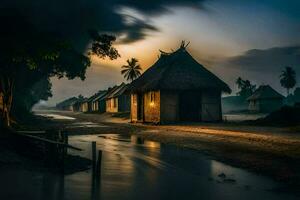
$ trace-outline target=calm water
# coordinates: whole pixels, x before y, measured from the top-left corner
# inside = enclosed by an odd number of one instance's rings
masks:
[[[119,200],[134,199],[141,200],[166,199],[241,199],[245,200],[270,199],[274,200],[279,199],[299,199],[291,194],[271,192],[280,185],[267,178],[255,175],[244,170],[235,168],[210,159],[194,151],[161,144],[153,141],[145,141],[135,136],[123,136],[115,134],[75,136],[69,138],[71,144],[85,150],[81,152],[69,151],[70,153],[91,158],[91,141],[97,141],[97,149],[104,151],[102,155],[101,175],[98,181],[94,181],[90,170],[69,175],[64,177],[48,173],[41,173],[24,170],[20,166],[20,170],[2,169],[0,173],[0,199],[18,200],[27,199],[33,200],[37,199],[50,200],[62,199],[75,200],[103,199],[108,200],[121,199]]]

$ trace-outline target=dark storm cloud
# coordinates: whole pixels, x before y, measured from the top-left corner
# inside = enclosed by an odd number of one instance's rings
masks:
[[[226,62],[226,66],[231,67],[238,68],[249,71],[268,72],[280,71],[283,67],[287,66],[291,66],[297,70],[300,70],[300,46],[292,46],[288,47],[279,47],[262,50],[256,49],[249,50],[242,55],[229,58]]]
[[[131,7],[141,11],[145,14],[150,15],[155,15],[164,13],[169,11],[167,7],[171,5],[174,6],[186,6],[195,8],[199,8],[203,9],[202,3],[208,0],[139,0],[141,1],[133,0],[116,0],[117,4],[121,4],[122,5]]]
[[[161,14],[168,11],[167,6],[176,5],[181,5],[199,7],[204,0],[177,0],[173,1],[169,0],[141,0],[137,1],[129,0],[111,0],[107,1],[103,0],[29,0],[5,0],[0,3],[0,12],[14,12],[18,11],[21,15],[31,21],[39,27],[53,31],[55,31],[76,42],[77,45],[83,47],[88,43],[88,39],[87,30],[94,29],[105,32],[112,32],[118,34],[125,34],[126,36],[123,42],[133,42],[144,38],[147,31],[159,31],[155,27],[148,22],[140,19],[135,21],[135,23],[128,24],[124,23],[123,14],[116,11],[123,6],[133,8],[139,11],[143,14],[150,16]]]
[[[144,39],[147,35],[146,31],[159,31],[156,27],[142,20],[132,16],[124,14],[122,14],[123,21],[125,20],[127,24],[127,26],[130,26],[130,28],[125,31],[125,37],[122,39],[121,40],[122,43],[127,43],[134,42],[138,40]]]

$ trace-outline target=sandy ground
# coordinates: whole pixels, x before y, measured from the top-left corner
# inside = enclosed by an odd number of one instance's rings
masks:
[[[92,134],[107,133],[136,134],[147,139],[164,143],[176,145],[180,147],[194,149],[210,156],[216,160],[224,162],[233,166],[244,168],[254,172],[270,176],[277,180],[289,182],[293,185],[300,186],[300,133],[296,133],[299,127],[266,127],[236,123],[204,124],[206,123],[167,125],[162,125],[158,126],[154,125],[131,124],[127,118],[113,117],[109,114],[88,114],[68,112],[56,112],[59,114],[75,118],[77,120],[62,123],[54,124],[58,127],[63,125],[68,130],[70,134]],[[79,123],[77,122],[88,122],[92,124],[96,124],[99,126],[81,127],[72,127],[65,124]]]

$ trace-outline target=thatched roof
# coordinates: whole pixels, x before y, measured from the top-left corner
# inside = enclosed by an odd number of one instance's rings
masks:
[[[82,99],[77,101],[80,103],[83,104],[88,102],[89,98],[85,97]]]
[[[246,99],[249,101],[253,100],[270,99],[281,99],[285,97],[279,93],[270,86],[268,85],[261,85],[251,96]]]
[[[112,88],[110,92],[109,91],[105,98],[108,99],[117,97],[125,93],[126,89],[128,88],[128,84],[123,83],[118,86],[114,86],[116,87]]]
[[[230,93],[232,91],[226,83],[225,83],[202,65],[197,62],[188,52],[184,46],[181,46],[178,50],[172,53],[166,53],[161,51],[161,55],[157,62],[147,70],[137,79],[132,82],[129,87],[127,91],[136,92],[141,92],[153,90],[179,90],[202,89],[212,89],[219,90]]]
[[[94,100],[97,99],[105,94],[107,91],[101,90],[99,91],[87,99],[88,102],[96,101]]]
[[[78,98],[76,97],[72,97],[70,98],[69,98],[57,104],[56,107],[62,107],[71,106],[77,102]]]
[[[100,101],[104,99],[108,91],[106,90],[102,91],[99,91],[95,98],[91,101],[94,102],[99,100]]]

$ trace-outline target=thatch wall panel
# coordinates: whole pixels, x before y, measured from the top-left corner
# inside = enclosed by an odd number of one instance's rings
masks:
[[[107,99],[106,102],[106,112],[108,112],[113,113],[118,112],[118,98],[110,98],[111,99]],[[113,100],[115,99],[115,101]]]
[[[179,120],[179,97],[178,93],[174,92],[169,92],[161,91],[161,121],[164,122],[175,122]]]
[[[137,109],[138,111],[137,106],[137,94],[131,94],[131,121],[133,122],[137,122],[138,118],[137,117]]]

